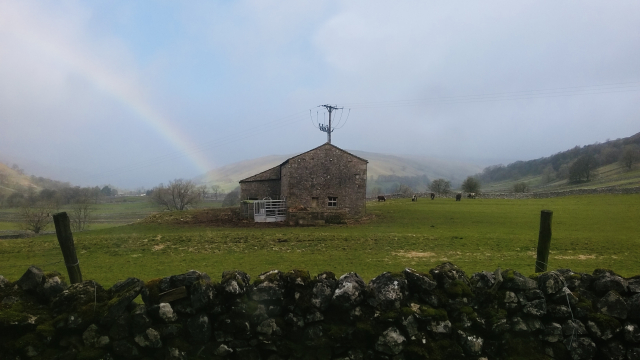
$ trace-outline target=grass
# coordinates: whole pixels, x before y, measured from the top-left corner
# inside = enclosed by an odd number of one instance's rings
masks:
[[[92,220],[89,226],[89,230],[96,230],[125,225],[141,220],[154,213],[162,211],[158,206],[150,202],[146,197],[132,196],[124,196],[111,199],[106,202],[100,203],[93,206]],[[0,210],[0,231],[23,230],[21,222],[19,220],[19,208],[5,208]],[[219,201],[208,201],[200,203],[199,208],[216,208],[221,207],[221,200]],[[71,211],[71,206],[63,206],[59,209],[54,212]],[[54,231],[53,223],[44,231]]]
[[[637,220],[640,213],[640,195],[600,195],[518,200],[484,199],[456,201],[450,199],[420,200],[417,204],[405,199],[368,203],[367,209],[369,220],[361,224],[318,227],[275,227],[241,228],[140,223],[73,234],[84,279],[93,279],[106,286],[131,276],[146,280],[181,273],[191,269],[207,272],[216,280],[224,270],[240,269],[249,273],[254,280],[259,273],[273,269],[287,270],[301,268],[309,270],[312,275],[331,270],[338,275],[356,270],[366,281],[385,271],[397,272],[408,266],[424,272],[444,261],[450,261],[462,267],[469,275],[475,271],[513,268],[525,274],[533,274],[539,223],[540,209],[554,210],[553,231],[549,269],[564,268],[590,273],[597,268],[609,268],[625,276],[640,274],[640,224]],[[0,241],[0,273],[11,280],[17,280],[30,264],[44,264],[45,270],[66,273],[62,258],[55,235],[47,235],[36,238]]]
[[[615,186],[621,188],[640,186],[640,166],[635,166],[629,169],[619,163],[613,163],[596,169],[592,180],[588,182],[576,184],[567,183],[567,179],[555,180],[547,184],[542,184],[542,175],[530,176],[523,177],[516,180],[512,179],[485,184],[482,184],[482,190],[486,192],[511,192],[516,183],[524,182],[529,185],[530,191],[537,192],[556,191],[574,189],[586,189]]]

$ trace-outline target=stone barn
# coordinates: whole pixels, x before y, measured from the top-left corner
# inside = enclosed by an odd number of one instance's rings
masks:
[[[285,200],[288,216],[294,215],[300,219],[299,223],[321,221],[337,217],[358,217],[365,213],[367,169],[368,161],[328,143],[286,160],[282,164],[240,181],[242,206],[249,217],[253,215],[250,208],[253,201],[268,198],[275,200]]]

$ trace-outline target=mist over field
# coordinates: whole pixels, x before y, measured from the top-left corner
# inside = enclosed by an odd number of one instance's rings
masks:
[[[312,3],[269,1],[132,3],[127,1],[68,2],[4,1],[0,4],[0,162],[18,164],[28,173],[85,186],[109,184],[122,188],[152,187],[176,178],[193,178],[241,161],[304,152],[325,142],[327,136],[316,127],[326,122],[327,114],[317,105],[332,104],[345,109],[334,113],[333,143],[341,148],[372,153],[434,159],[442,163],[467,163],[475,168],[548,156],[574,147],[629,136],[638,132],[637,104],[640,99],[640,42],[638,24],[640,4],[634,1],[611,4],[601,2],[559,3],[553,1],[432,3],[413,1],[391,4],[379,1],[316,1]]]

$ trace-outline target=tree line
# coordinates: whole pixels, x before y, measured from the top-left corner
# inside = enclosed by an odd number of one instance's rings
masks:
[[[528,176],[536,176],[541,175],[543,184],[558,180],[566,180],[572,183],[590,181],[594,175],[597,167],[618,163],[630,170],[640,162],[640,132],[630,137],[582,146],[577,146],[569,150],[557,153],[551,156],[528,161],[517,161],[506,166],[501,164],[487,167],[476,177],[484,182],[495,182],[507,180],[515,180]]]

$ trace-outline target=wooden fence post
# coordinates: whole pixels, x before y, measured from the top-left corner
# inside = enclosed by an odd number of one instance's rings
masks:
[[[82,282],[82,277],[78,260],[75,249],[74,242],[70,226],[70,221],[66,212],[62,212],[53,215],[53,218],[57,237],[63,256],[71,284],[79,283]]]
[[[552,233],[552,219],[553,211],[549,210],[542,210],[540,218],[540,224],[538,244],[537,251],[537,257],[535,267],[535,273],[543,272],[547,271],[548,257],[549,259],[550,244]]]

